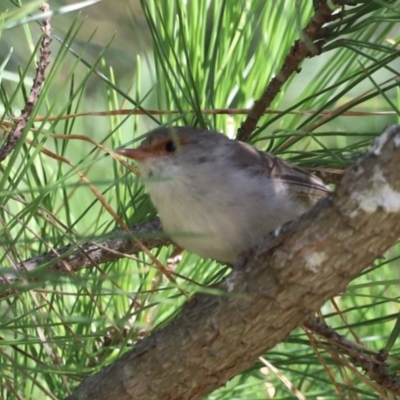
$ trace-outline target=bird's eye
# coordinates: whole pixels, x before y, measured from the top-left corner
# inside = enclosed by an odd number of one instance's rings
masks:
[[[176,145],[174,141],[170,140],[165,144],[165,149],[166,151],[171,153],[175,151],[176,149]]]

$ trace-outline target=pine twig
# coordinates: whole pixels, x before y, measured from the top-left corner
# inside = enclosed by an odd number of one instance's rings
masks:
[[[331,33],[330,29],[323,26],[340,16],[340,13],[332,15],[333,11],[332,4],[343,4],[343,0],[336,0],[332,1],[324,0],[314,0],[314,13],[307,26],[303,31],[300,39],[296,41],[291,48],[285,60],[281,69],[270,82],[262,95],[254,104],[246,119],[238,130],[237,139],[242,141],[246,141],[255,129],[259,120],[263,115],[283,86],[294,72],[300,72],[300,65],[306,58],[313,57],[320,54],[325,40]]]
[[[332,345],[339,348],[340,352],[347,354],[355,365],[361,366],[370,379],[378,383],[383,388],[399,395],[400,393],[400,379],[395,375],[389,373],[385,361],[388,355],[386,351],[381,350],[375,358],[364,353],[360,348],[350,341],[325,324],[319,318],[311,318],[303,324],[306,328],[316,333],[324,338]]]
[[[75,272],[85,268],[92,267],[110,261],[114,261],[124,257],[128,254],[137,254],[142,250],[132,238],[146,234],[154,234],[154,236],[145,238],[141,238],[141,243],[149,249],[168,245],[172,243],[168,237],[160,235],[162,231],[161,223],[157,217],[152,220],[144,223],[138,224],[130,228],[130,235],[126,231],[119,229],[111,233],[111,239],[104,239],[95,238],[82,244],[75,248],[75,245],[69,245],[52,251],[52,252],[34,257],[24,261],[13,268],[9,268],[2,272],[0,271],[0,284],[8,285],[17,281],[23,274],[27,279],[26,272],[33,272],[43,265],[49,263],[47,270],[64,272],[71,271]]]
[[[17,120],[15,127],[9,134],[6,143],[0,149],[0,162],[4,161],[13,150],[17,144],[20,138],[30,116],[37,102],[41,92],[43,83],[45,79],[45,71],[50,62],[48,60],[51,53],[49,48],[52,41],[51,36],[51,17],[47,17],[43,19],[42,30],[44,33],[39,52],[39,59],[36,71],[36,75],[34,79],[32,87],[24,108]],[[44,13],[48,13],[50,8],[47,3],[43,3],[40,8]]]

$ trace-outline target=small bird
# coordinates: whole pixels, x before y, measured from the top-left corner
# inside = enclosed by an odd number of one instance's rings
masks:
[[[176,244],[202,257],[233,264],[241,252],[258,243],[266,235],[288,221],[294,220],[300,215],[310,209],[317,200],[328,195],[331,191],[319,178],[269,153],[261,151],[250,145],[239,141],[230,139],[225,135],[204,129],[187,127],[160,128],[150,133],[137,149],[118,149],[116,153],[136,160],[144,178],[144,184],[159,215],[165,232],[169,234]]]

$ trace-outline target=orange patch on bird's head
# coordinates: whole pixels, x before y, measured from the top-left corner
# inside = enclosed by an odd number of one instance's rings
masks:
[[[187,138],[186,140],[181,138],[177,135],[173,134],[169,136],[157,137],[150,137],[143,141],[139,147],[135,149],[121,149],[114,151],[117,153],[124,156],[140,161],[150,158],[157,157],[162,157],[170,155],[180,151],[181,147],[188,143]]]

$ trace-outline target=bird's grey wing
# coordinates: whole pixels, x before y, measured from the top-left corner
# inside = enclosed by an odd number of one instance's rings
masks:
[[[298,196],[305,195],[319,198],[326,197],[331,191],[323,182],[321,179],[310,173],[268,153],[264,153],[264,158],[269,167],[271,175],[271,178],[279,180],[288,185]]]
[[[309,198],[319,198],[326,197],[331,191],[323,182],[323,181],[314,175],[297,167],[286,161],[277,157],[270,153],[260,151],[246,144],[242,143],[243,149],[241,156],[241,164],[247,164],[248,168],[255,169],[258,173],[262,173],[268,175],[272,179],[282,182],[288,186],[290,191],[296,196],[305,196]],[[255,155],[257,155],[258,162],[254,164]]]

